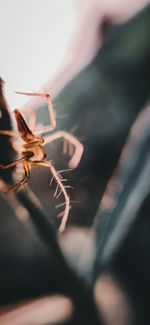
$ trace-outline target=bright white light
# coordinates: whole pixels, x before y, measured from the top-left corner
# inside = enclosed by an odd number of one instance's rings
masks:
[[[0,40],[1,45],[0,66],[0,75],[6,82],[5,91],[7,99],[11,108],[20,107],[25,103],[26,99],[25,97],[14,94],[14,90],[27,91],[37,91],[50,77],[57,69],[65,54],[69,39],[73,26],[73,22],[74,16],[72,2],[71,0],[12,0],[0,0]]]

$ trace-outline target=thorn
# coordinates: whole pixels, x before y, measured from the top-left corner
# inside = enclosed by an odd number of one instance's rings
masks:
[[[59,218],[63,217],[64,213],[64,212],[65,211],[61,212],[57,215],[57,218]]]
[[[62,202],[64,203],[59,204],[56,206],[55,207],[56,209],[65,205],[66,203],[67,202]]]
[[[61,174],[57,173],[58,176],[61,181],[63,178]]]
[[[71,200],[70,203],[77,204],[79,204],[79,201],[75,200]]]
[[[58,199],[62,193],[62,190],[61,190],[56,197],[56,199]]]
[[[54,199],[56,197],[59,187],[59,185],[57,185],[54,193]]]
[[[67,172],[72,171],[71,167],[70,169],[63,169],[58,171],[57,173]]]
[[[74,187],[69,185],[65,185],[64,188],[67,188],[74,189]]]
[[[50,182],[49,185],[51,186],[53,182],[54,178],[55,177],[52,177]]]

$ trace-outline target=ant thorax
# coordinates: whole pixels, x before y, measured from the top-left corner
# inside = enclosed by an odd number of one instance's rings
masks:
[[[33,146],[28,147],[26,143],[24,146],[23,144],[23,152],[27,152],[26,153],[30,152],[31,153],[32,151],[33,155],[30,159],[30,161],[34,161],[41,160],[45,158],[45,153],[42,146],[41,145],[37,145],[32,147]]]
[[[17,109],[14,110],[15,118],[17,126],[18,132],[11,130],[0,130],[0,135],[10,136],[10,142],[12,147],[18,154],[19,158],[7,164],[0,164],[0,170],[8,170],[21,164],[21,166],[24,172],[22,179],[15,184],[10,187],[5,184],[1,190],[6,193],[13,190],[15,191],[26,184],[30,177],[30,170],[32,167],[39,166],[49,169],[52,178],[51,179],[50,186],[54,180],[56,184],[54,196],[57,200],[62,194],[64,198],[64,202],[56,206],[59,207],[64,206],[64,210],[58,215],[62,217],[59,229],[60,232],[63,232],[65,228],[70,208],[70,198],[68,194],[66,189],[71,187],[63,183],[67,180],[61,176],[62,170],[57,171],[54,165],[51,161],[46,160],[45,145],[60,138],[62,138],[64,142],[64,146],[63,153],[72,156],[68,163],[69,167],[69,170],[77,167],[79,163],[83,153],[83,145],[72,135],[64,131],[57,131],[52,134],[48,134],[56,128],[56,123],[55,116],[51,99],[50,95],[46,93],[27,93],[17,92],[20,94],[30,96],[41,96],[46,98],[48,105],[48,109],[51,125],[39,127],[36,124],[36,116],[34,112],[31,113],[27,123],[23,117],[21,112]],[[16,170],[17,173],[17,167]]]

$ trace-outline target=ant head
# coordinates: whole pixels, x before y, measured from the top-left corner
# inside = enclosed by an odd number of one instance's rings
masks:
[[[36,143],[40,145],[44,143],[44,139],[42,137],[34,136],[34,142],[38,142]]]
[[[34,140],[35,136],[34,135],[29,128],[22,115],[18,109],[16,109],[14,110],[15,118],[17,123],[17,127],[21,137],[25,142],[29,142],[33,140]]]
[[[42,144],[44,143],[44,139],[41,137],[39,137],[33,134],[31,130],[29,128],[22,115],[18,109],[15,109],[14,111],[15,117],[17,124],[18,130],[22,139],[27,143],[32,142],[37,142],[38,144]]]

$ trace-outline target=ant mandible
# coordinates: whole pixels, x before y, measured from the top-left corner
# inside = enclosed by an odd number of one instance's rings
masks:
[[[15,167],[19,164],[21,164],[24,170],[24,176],[21,181],[14,185],[10,187],[6,186],[4,191],[7,192],[11,190],[16,190],[26,183],[30,177],[30,168],[33,166],[42,166],[50,169],[52,176],[52,180],[54,179],[57,185],[56,190],[54,195],[56,198],[62,194],[64,195],[65,203],[64,201],[65,208],[62,214],[62,218],[61,223],[59,229],[60,233],[64,231],[68,217],[70,206],[70,199],[65,188],[68,187],[63,184],[63,179],[61,175],[61,171],[57,171],[54,166],[52,162],[46,160],[46,154],[44,148],[45,145],[59,138],[62,138],[72,146],[75,148],[74,154],[73,155],[69,162],[69,167],[72,169],[76,168],[78,165],[82,156],[83,150],[83,145],[72,135],[64,131],[58,131],[50,135],[43,136],[44,134],[54,130],[56,127],[56,121],[53,107],[50,95],[46,93],[36,93],[16,92],[16,93],[29,96],[41,96],[46,98],[47,100],[49,114],[51,125],[49,126],[44,126],[36,129],[36,133],[35,135],[34,130],[36,123],[36,116],[34,112],[31,115],[31,117],[28,125],[18,109],[14,110],[15,117],[17,124],[18,132],[11,130],[0,130],[0,134],[13,137],[19,137],[19,139],[24,141],[15,141],[12,144],[17,153],[21,154],[21,158],[18,159],[5,165],[0,165],[0,169],[5,170],[10,168]],[[38,135],[42,134],[42,136]]]

